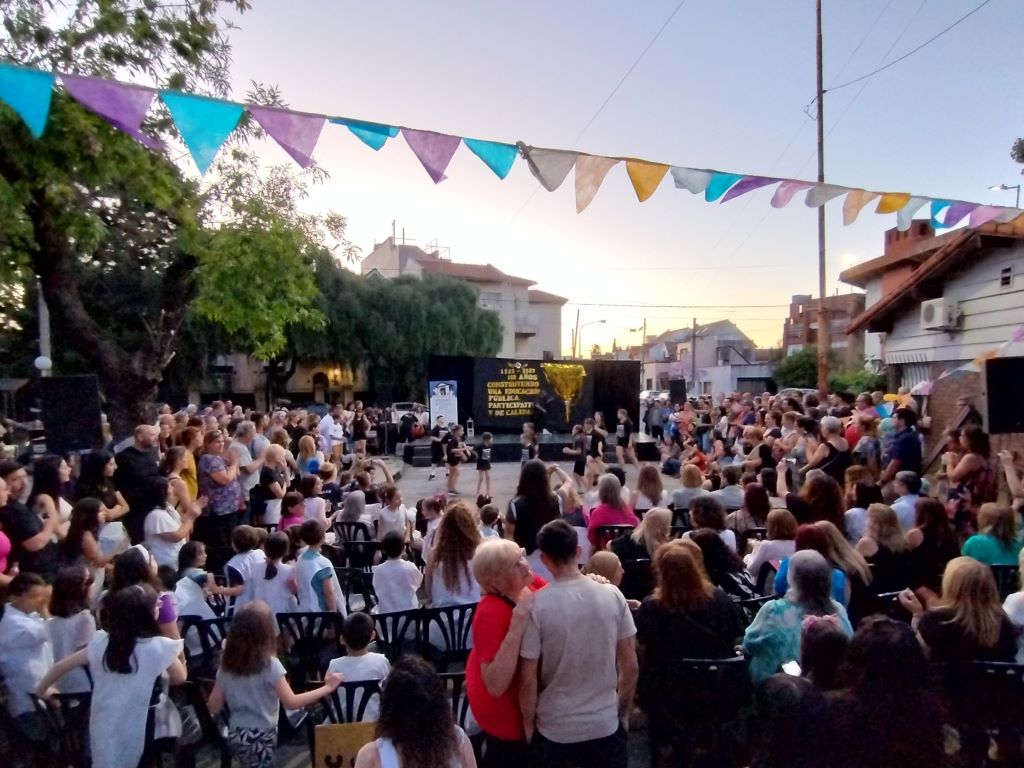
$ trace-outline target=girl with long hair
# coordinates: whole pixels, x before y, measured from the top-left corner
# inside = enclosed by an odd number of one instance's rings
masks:
[[[55,533],[59,539],[65,538],[69,529],[72,506],[66,497],[70,489],[71,467],[61,455],[47,454],[36,460],[32,468],[32,489],[27,502],[28,507],[41,514],[47,511],[51,502],[59,517],[59,523]]]
[[[149,585],[138,584],[109,593],[106,600],[109,615],[117,617],[97,633],[88,646],[57,662],[40,682],[37,694],[48,697],[52,685],[73,669],[87,665],[93,684],[89,716],[89,733],[93,767],[98,768],[136,768],[145,757],[147,721],[154,695],[154,680],[158,681],[159,701],[154,710],[154,736],[159,740],[176,736],[181,732],[180,719],[168,696],[168,685],[180,685],[186,681],[186,670],[180,658],[183,642],[161,636],[156,616],[157,594]]]
[[[108,523],[121,517],[128,512],[128,504],[115,486],[113,478],[116,468],[116,460],[111,452],[101,449],[88,452],[81,457],[79,476],[75,488],[74,499],[93,498],[99,499],[103,505],[103,519]]]
[[[530,460],[522,466],[515,496],[510,502],[506,514],[505,535],[525,549],[529,556],[536,550],[536,535],[543,525],[557,518],[560,514],[558,497],[552,492],[547,468],[543,462],[538,460]]]
[[[960,547],[944,506],[940,500],[925,497],[917,500],[915,507],[915,526],[907,532],[907,543],[910,550],[912,569],[912,578],[909,586],[916,590],[923,588],[929,590],[934,598],[941,590],[942,577],[948,562],[960,554]]]
[[[257,571],[254,577],[254,595],[256,600],[264,602],[269,606],[274,614],[294,612],[298,610],[297,597],[297,589],[294,576],[295,566],[285,562],[290,552],[290,540],[287,534],[279,531],[270,535],[263,547],[266,557],[266,562],[262,572]]]
[[[382,686],[379,718],[377,724],[377,739],[361,748],[356,758],[354,768],[477,768],[472,746],[466,734],[455,724],[451,706],[441,679],[430,665],[419,656],[405,655],[397,661]]]
[[[113,562],[113,574],[109,590],[100,601],[98,617],[100,626],[105,629],[120,619],[111,600],[112,596],[132,586],[146,586],[158,593],[156,618],[160,634],[170,639],[176,639],[180,637],[177,624],[177,612],[173,594],[163,590],[163,586],[157,576],[157,564],[150,553],[141,545],[136,545],[117,555]]]
[[[478,602],[480,598],[480,589],[471,572],[470,566],[475,551],[481,540],[481,536],[473,510],[468,502],[459,500],[449,503],[441,520],[433,547],[430,552],[424,575],[426,590],[434,606],[454,605]]]
[[[235,756],[244,768],[273,768],[280,705],[290,710],[302,709],[318,701],[337,689],[342,681],[341,674],[328,673],[321,687],[299,694],[294,693],[288,682],[285,669],[277,657],[277,628],[273,614],[267,604],[257,601],[244,606],[236,612],[229,627],[215,684],[209,698],[209,710],[215,716],[226,704],[229,710],[227,739]]]
[[[734,599],[741,600],[756,598],[757,594],[755,586],[737,553],[729,548],[715,529],[704,527],[688,533],[685,540],[693,541],[702,552],[704,569],[711,582],[723,590]]]
[[[628,536],[618,537],[610,542],[608,548],[616,554],[622,562],[640,559],[652,559],[661,546],[671,540],[671,518],[672,514],[668,509],[661,507],[654,507],[645,514],[638,527]]]
[[[652,464],[645,464],[640,467],[637,478],[635,487],[630,497],[630,505],[637,516],[641,518],[650,509],[656,507],[664,507],[668,502],[668,495],[664,488],[658,468]]]
[[[983,504],[996,501],[997,489],[997,478],[995,465],[992,460],[989,437],[978,425],[968,424],[962,429],[959,440],[962,454],[947,451],[943,456],[943,464],[950,487],[947,507],[956,529],[961,534],[974,532],[980,524],[978,517]]]
[[[62,659],[88,646],[96,632],[96,622],[90,610],[90,594],[93,581],[91,573],[85,568],[80,566],[65,567],[57,574],[52,587],[49,604],[50,620],[46,623],[53,649],[53,659]],[[84,669],[77,669],[70,672],[58,682],[57,688],[62,693],[75,693],[91,691],[92,686]]]
[[[186,469],[189,452],[183,446],[173,446],[164,454],[160,467],[161,473],[168,481],[168,503],[178,512],[198,517],[207,500],[193,495],[183,477],[182,472]]]

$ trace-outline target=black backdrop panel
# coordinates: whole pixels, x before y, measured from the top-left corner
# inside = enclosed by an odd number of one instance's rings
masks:
[[[47,446],[50,452],[65,454],[72,451],[88,450],[102,446],[103,442],[101,420],[101,410],[98,378],[93,375],[47,377],[39,379],[39,388],[42,416],[47,438]]]
[[[1024,382],[1024,357],[995,358],[986,362],[986,377],[988,410],[987,419],[988,430],[991,434],[1024,433],[1024,402],[1019,393],[1021,382]]]
[[[580,423],[596,410],[603,411],[608,425],[614,425],[617,407],[626,407],[634,421],[638,420],[640,363],[624,361],[551,361],[443,356],[431,356],[428,368],[428,380],[456,380],[460,423],[472,416],[477,434],[485,430],[500,433],[518,433],[525,421],[536,421],[535,404],[539,401],[548,412],[541,425],[552,432],[569,432],[572,425]],[[582,365],[585,373],[580,391],[572,402],[568,421],[565,412],[565,401],[543,366],[544,362]]]

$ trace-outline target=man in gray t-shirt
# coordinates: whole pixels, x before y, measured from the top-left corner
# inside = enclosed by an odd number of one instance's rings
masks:
[[[543,563],[552,572],[553,582],[537,593],[521,647],[519,699],[527,737],[531,742],[531,765],[624,768],[627,764],[626,728],[638,672],[634,622],[620,590],[582,576],[577,569],[578,538],[574,529],[562,519],[543,525],[536,539]]]

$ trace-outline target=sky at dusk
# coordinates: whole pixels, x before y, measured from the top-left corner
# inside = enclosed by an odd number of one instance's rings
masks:
[[[688,0],[602,111],[593,116],[678,5],[678,0],[519,2],[339,2],[335,0],[256,1],[232,34],[234,96],[242,97],[252,81],[277,85],[292,108],[468,136],[746,173],[814,179],[816,124],[803,113],[814,97],[814,0]],[[554,194],[541,190],[521,159],[503,182],[462,146],[440,184],[434,185],[400,136],[375,153],[340,126],[327,126],[313,157],[332,175],[306,202],[310,210],[335,210],[349,217],[351,239],[367,253],[395,227],[412,244],[446,246],[453,260],[492,264],[509,273],[536,280],[538,288],[568,297],[563,316],[564,350],[578,309],[582,323],[606,320],[583,330],[583,344],[639,344],[641,334],[629,332],[647,320],[648,334],[728,317],[763,347],[778,344],[791,294],[817,291],[816,214],[798,198],[784,211],[770,208],[771,187],[719,206],[673,187],[670,176],[648,202],[638,203],[622,164],[612,170],[590,208],[576,215],[572,174]],[[989,185],[1020,183],[1020,168],[1008,156],[1013,139],[1023,134],[1024,1],[994,0],[918,54],[870,79],[826,95],[826,180],[839,184],[1012,205],[1014,193],[988,191]],[[825,87],[858,77],[912,49],[978,5],[980,0],[825,0]],[[851,291],[835,281],[840,269],[880,254],[883,234],[896,220],[867,208],[853,226],[842,227],[841,199],[827,206],[829,290]],[[283,162],[288,157],[270,142],[262,153],[267,162]]]

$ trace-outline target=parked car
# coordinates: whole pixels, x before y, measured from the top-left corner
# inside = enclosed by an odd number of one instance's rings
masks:
[[[817,394],[818,389],[808,388],[801,388],[791,387],[780,390],[778,396],[782,398],[791,397],[802,400],[805,395],[810,394]]]
[[[420,403],[414,402],[396,402],[391,406],[392,410],[392,419],[393,423],[399,423],[406,414],[412,414],[418,408],[422,409],[423,413],[427,410],[426,406]]]

